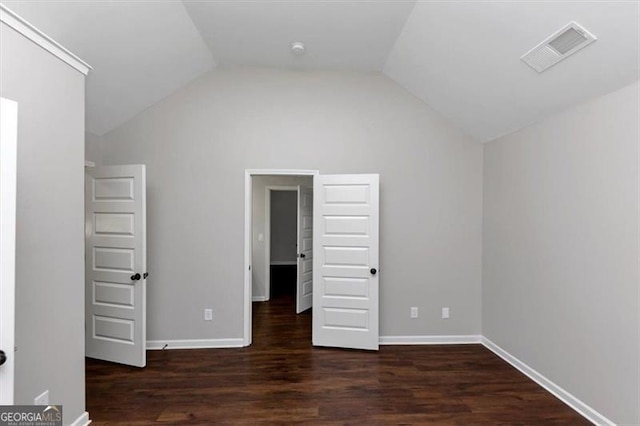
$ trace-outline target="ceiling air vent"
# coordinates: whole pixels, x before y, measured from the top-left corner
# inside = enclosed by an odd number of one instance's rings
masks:
[[[596,40],[595,36],[575,22],[572,22],[567,25],[552,35],[522,56],[521,59],[539,73],[544,71],[564,59],[580,50]]]

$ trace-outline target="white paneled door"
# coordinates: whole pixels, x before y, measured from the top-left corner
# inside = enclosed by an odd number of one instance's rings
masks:
[[[379,302],[378,244],[379,236],[379,176],[375,174],[359,175],[317,175],[314,179],[314,197],[313,226],[315,233],[313,252],[315,259],[313,271],[313,345],[320,346],[376,350],[379,346],[378,308]]]
[[[0,97],[0,405],[12,405],[14,401],[14,334],[15,312],[15,283],[16,207],[17,149],[18,107],[16,102]]]
[[[146,364],[146,203],[145,165],[127,165],[88,168],[86,175],[86,285],[85,289],[86,305],[86,356],[143,368]]]
[[[313,188],[298,186],[298,215],[297,224],[298,228],[297,235],[297,264],[297,289],[296,312],[300,313],[311,308],[313,300],[313,226]]]

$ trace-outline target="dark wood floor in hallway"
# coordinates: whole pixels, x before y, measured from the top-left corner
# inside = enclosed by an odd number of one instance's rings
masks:
[[[148,351],[148,368],[139,369],[88,359],[86,364],[87,384],[87,408],[94,425],[120,424],[141,425],[160,423],[173,424],[350,424],[515,425],[590,424],[578,414],[481,345],[421,346],[383,346],[378,353],[311,347],[311,317],[309,313],[295,315],[293,298],[285,295],[270,302],[254,303],[254,344],[248,348],[223,349]]]

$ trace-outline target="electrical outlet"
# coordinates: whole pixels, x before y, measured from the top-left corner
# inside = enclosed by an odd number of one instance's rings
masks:
[[[442,310],[442,317],[443,319],[447,319],[451,316],[450,315],[449,307],[443,307]]]
[[[208,308],[206,309],[204,309],[204,320],[207,321],[212,321],[212,309]]]
[[[49,405],[49,392],[50,391],[46,390],[45,391],[34,399],[34,405]]]
[[[419,307],[411,307],[410,311],[410,315],[412,319],[418,318],[419,313],[418,308]]]

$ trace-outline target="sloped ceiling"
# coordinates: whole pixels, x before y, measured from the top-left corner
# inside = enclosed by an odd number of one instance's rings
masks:
[[[102,135],[120,125],[198,76],[212,69],[215,65],[213,57],[179,1],[148,2],[144,1],[105,1],[101,0],[55,1],[2,1],[5,5],[95,68],[87,76],[86,93],[86,130],[92,133]]]
[[[487,141],[521,128],[555,112],[592,97],[612,91],[639,79],[639,2],[553,2],[511,1],[507,2],[424,2],[416,5],[384,68],[386,74],[444,115],[470,135],[481,141]],[[518,58],[571,21],[576,21],[599,38],[596,42],[539,75]]]
[[[380,2],[358,1],[306,1],[208,2],[183,0],[188,12],[218,62],[223,65],[254,65],[281,68],[306,69],[329,69],[363,71],[377,71],[381,70],[414,5],[413,1]],[[304,42],[308,54],[301,56],[292,55],[290,49],[291,42]]]
[[[114,1],[97,0],[36,2],[11,0],[2,2],[94,67],[87,80],[87,131],[101,135],[113,129],[198,76],[218,66],[262,66],[301,70],[326,69],[384,73],[445,116],[478,141],[486,141],[521,128],[559,110],[631,83],[639,78],[640,24],[639,2],[429,1],[304,0],[206,1],[187,0],[149,1],[142,0]],[[599,40],[541,75],[520,62],[521,55],[569,22],[575,20],[596,35]],[[289,50],[293,41],[304,42],[308,50],[304,56],[294,57]]]

